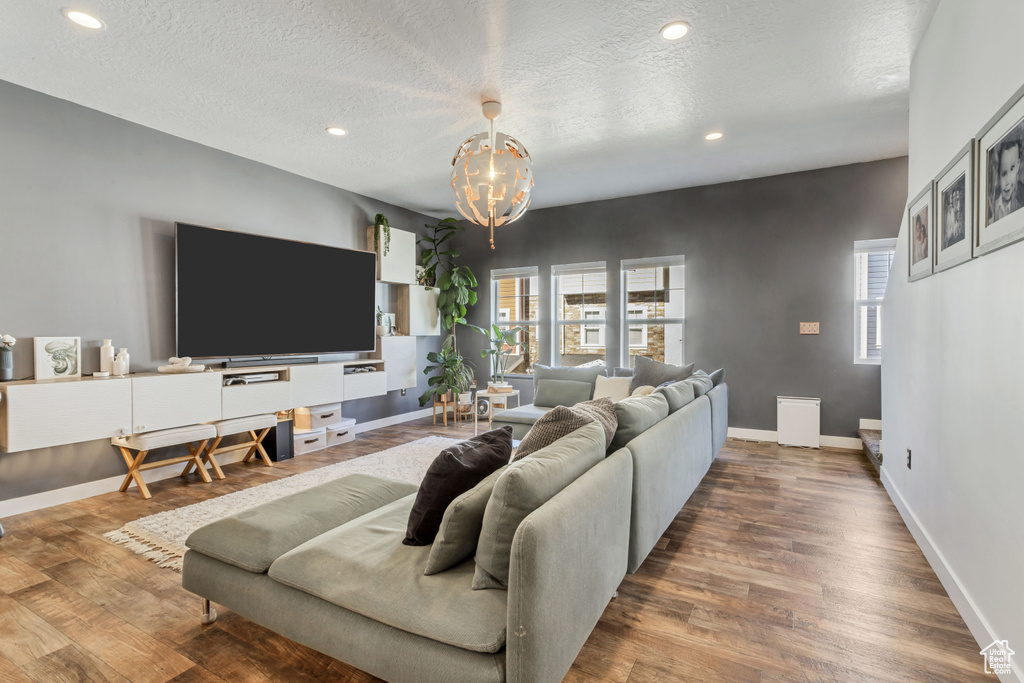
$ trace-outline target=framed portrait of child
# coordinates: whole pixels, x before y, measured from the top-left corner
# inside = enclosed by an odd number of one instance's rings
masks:
[[[978,134],[978,226],[975,241],[975,256],[988,253],[1024,238],[1024,176],[1022,170],[1024,159],[1024,88],[1020,88]]]
[[[939,272],[968,261],[973,257],[973,252],[976,218],[973,187],[975,187],[974,143],[972,139],[938,175],[935,181],[935,231],[933,255],[934,272]]]
[[[909,281],[915,281],[933,274],[933,230],[934,212],[933,208],[934,200],[934,183],[930,183],[908,204],[909,274]]]

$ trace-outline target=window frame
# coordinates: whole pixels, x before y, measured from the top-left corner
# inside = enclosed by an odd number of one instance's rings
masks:
[[[603,362],[608,366],[607,328],[608,324],[607,313],[608,290],[609,286],[606,261],[555,265],[551,268],[551,313],[550,317],[551,335],[551,354],[552,362],[561,358],[561,340],[566,328],[574,326],[579,327],[581,333],[580,348],[604,348]],[[562,276],[571,275],[580,275],[584,276],[600,272],[605,278],[604,290],[605,306],[594,305],[605,312],[600,318],[591,319],[586,327],[599,327],[601,345],[584,345],[582,319],[563,319],[559,317],[559,299],[561,295]],[[582,292],[581,317],[586,307],[586,291]]]
[[[855,365],[881,365],[883,349],[882,344],[882,327],[881,316],[885,299],[884,295],[878,299],[862,298],[857,286],[861,283],[859,257],[875,253],[889,253],[889,272],[887,276],[886,290],[888,285],[888,278],[891,277],[897,243],[897,238],[879,239],[854,241],[854,248],[853,345],[853,360]],[[868,321],[868,307],[876,307],[876,347],[879,353],[879,358],[864,358],[860,356],[860,349],[867,345]],[[865,288],[867,283],[865,278],[864,282]]]
[[[685,332],[686,328],[685,303],[686,297],[685,274],[685,255],[670,255],[655,257],[620,260],[620,286],[621,294],[620,317],[620,357],[619,364],[623,367],[630,367],[631,350],[646,348],[648,343],[648,325],[659,325],[666,328],[670,325],[681,325],[682,365],[686,362]],[[683,317],[653,317],[637,318],[630,315],[630,310],[637,310],[638,305],[629,303],[629,290],[628,273],[632,271],[655,268],[672,268],[683,267],[683,286],[669,289],[682,292],[684,312]],[[642,325],[644,346],[635,346],[630,344],[629,335],[630,326]]]
[[[499,328],[521,327],[526,329],[535,328],[537,332],[533,341],[539,355],[542,332],[542,320],[540,316],[540,307],[538,302],[536,318],[532,320],[512,320],[511,309],[500,307],[500,298],[499,284],[502,280],[515,279],[515,299],[521,296],[521,280],[525,278],[537,278],[538,293],[530,295],[540,297],[539,266],[528,266],[519,268],[497,269],[492,269],[490,273],[490,293],[491,297],[490,308],[490,321],[492,326],[497,324]],[[505,377],[532,377],[531,373],[506,373]],[[518,345],[523,348],[525,354],[529,354],[529,342],[519,340]],[[494,330],[488,329],[489,336]],[[502,313],[507,317],[502,319]]]

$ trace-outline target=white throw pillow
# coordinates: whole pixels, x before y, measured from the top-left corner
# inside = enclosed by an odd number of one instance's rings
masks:
[[[630,396],[631,377],[611,377],[597,376],[593,399],[605,397],[609,398],[616,402]]]
[[[640,397],[647,396],[653,393],[656,387],[648,385],[643,385],[636,388],[630,395],[632,397]]]

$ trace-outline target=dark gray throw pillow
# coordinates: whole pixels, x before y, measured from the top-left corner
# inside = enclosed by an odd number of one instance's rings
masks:
[[[505,427],[490,431],[442,450],[429,467],[420,487],[409,517],[406,538],[402,541],[406,545],[427,545],[433,542],[438,532],[446,509],[457,497],[476,486],[479,482],[496,470],[509,462],[512,449],[512,426]]]
[[[635,360],[634,372],[630,387],[631,393],[641,386],[648,386],[657,387],[667,382],[673,382],[685,380],[693,373],[694,363],[684,366],[680,366],[658,362],[638,355]]]

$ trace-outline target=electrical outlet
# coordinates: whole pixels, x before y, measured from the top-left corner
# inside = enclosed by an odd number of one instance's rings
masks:
[[[816,322],[801,322],[799,325],[799,330],[801,335],[816,335],[820,334],[820,323]]]
[[[912,469],[912,453],[911,449],[908,448],[907,450],[906,465],[908,469]]]

